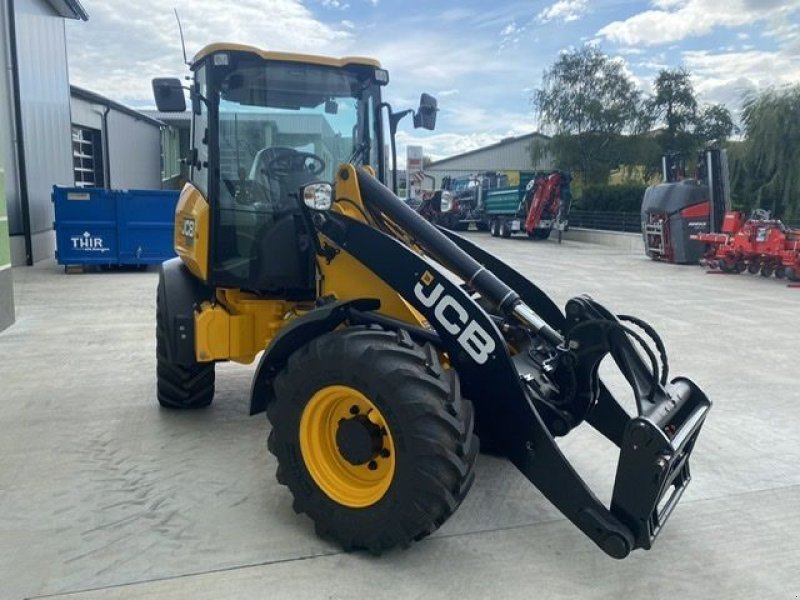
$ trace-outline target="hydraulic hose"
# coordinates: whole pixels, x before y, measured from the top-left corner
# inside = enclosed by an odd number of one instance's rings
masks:
[[[397,224],[434,258],[450,269],[507,315],[512,317],[534,332],[555,345],[562,344],[563,337],[525,304],[517,293],[461,249],[437,229],[404,203],[387,188],[363,169],[359,168],[357,172],[362,198],[367,206],[375,207]]]

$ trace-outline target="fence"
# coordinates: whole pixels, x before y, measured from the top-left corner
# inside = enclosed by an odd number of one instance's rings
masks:
[[[625,212],[570,210],[569,215],[569,223],[571,227],[610,231],[637,233],[641,233],[641,217],[639,213]],[[791,228],[800,229],[800,220],[792,219],[782,221],[786,226]]]
[[[639,213],[623,212],[570,210],[569,215],[569,221],[570,227],[636,233],[641,233],[641,218]]]

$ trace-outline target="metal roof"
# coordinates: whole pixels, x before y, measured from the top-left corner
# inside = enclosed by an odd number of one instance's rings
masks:
[[[88,21],[89,16],[78,0],[47,0],[51,7],[61,16],[65,18]]]
[[[449,162],[450,161],[504,146],[516,142],[536,138],[541,138],[545,140],[550,140],[549,136],[536,132],[531,133],[518,136],[505,138],[498,142],[487,146],[482,147],[438,160],[427,165],[426,169]]]
[[[183,112],[163,112],[151,109],[142,109],[138,111],[145,115],[168,125],[178,126],[179,125],[184,125],[189,126],[191,122],[191,111],[188,110]]]
[[[114,101],[96,93],[70,84],[70,96],[93,103],[103,105],[133,117],[137,119],[145,121],[155,126],[162,127],[164,123],[145,114],[136,110]]]

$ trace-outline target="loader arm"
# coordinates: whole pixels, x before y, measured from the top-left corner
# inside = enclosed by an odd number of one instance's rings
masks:
[[[500,262],[493,263],[466,242],[444,234],[420,217],[366,171],[343,166],[357,182],[358,199],[372,215],[385,216],[395,227],[382,230],[353,217],[331,211],[319,216],[317,225],[324,238],[357,259],[427,318],[460,377],[464,394],[475,403],[479,434],[488,438],[559,510],[609,555],[621,559],[635,548],[649,548],[689,481],[688,458],[711,403],[691,381],[680,378],[665,386],[629,340],[616,317],[586,297],[570,301],[567,319],[540,289]],[[606,507],[585,484],[555,443],[554,435],[564,435],[585,419],[621,448],[611,507]],[[600,381],[596,371],[602,358],[611,353],[637,395],[639,415],[631,419]],[[437,262],[461,277],[466,285],[458,285],[445,276]],[[405,243],[389,234],[394,228],[401,228]],[[491,314],[482,307],[486,301],[495,307]],[[414,248],[407,245],[407,239],[414,239]]]

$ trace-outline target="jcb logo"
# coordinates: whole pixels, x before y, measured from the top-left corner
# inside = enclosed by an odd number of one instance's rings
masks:
[[[479,364],[484,364],[495,349],[495,343],[491,336],[475,320],[470,320],[467,310],[459,304],[457,300],[448,294],[443,293],[445,288],[437,282],[431,289],[434,278],[430,272],[426,271],[414,288],[414,293],[421,303],[428,308],[434,307],[434,316],[441,326],[452,335],[457,335],[458,342],[471,358]]]
[[[195,224],[195,220],[187,217],[183,222],[183,233],[185,240],[185,244],[188,246],[193,246],[196,230]]]

